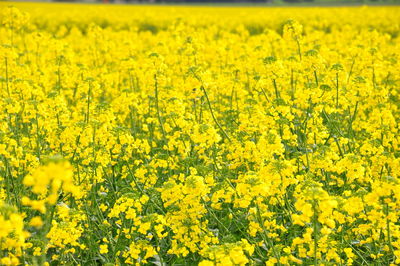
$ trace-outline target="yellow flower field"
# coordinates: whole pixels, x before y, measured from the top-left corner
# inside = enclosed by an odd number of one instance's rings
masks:
[[[400,7],[284,8],[143,6],[13,3],[2,2],[0,9],[0,265],[230,265],[399,265],[400,259]]]

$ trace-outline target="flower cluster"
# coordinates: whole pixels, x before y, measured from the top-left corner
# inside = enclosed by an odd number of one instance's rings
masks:
[[[12,8],[0,2],[0,265],[57,265],[260,265],[400,265],[400,151],[400,9],[396,7],[372,7],[291,9],[131,6],[17,3]]]

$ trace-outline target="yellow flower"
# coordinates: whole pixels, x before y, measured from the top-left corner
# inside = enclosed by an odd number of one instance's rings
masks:
[[[100,254],[107,254],[108,252],[108,245],[107,244],[104,244],[100,245],[100,252],[99,250]]]
[[[34,248],[34,250],[33,255],[36,256],[40,256],[42,253],[42,251],[40,247],[38,247]]]
[[[42,219],[40,218],[42,217],[36,216],[34,217],[30,220],[29,225],[31,225],[31,226],[39,228],[42,227],[43,223]]]

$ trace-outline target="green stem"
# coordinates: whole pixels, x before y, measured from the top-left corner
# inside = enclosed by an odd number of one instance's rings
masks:
[[[154,73],[155,89],[155,95],[156,105],[157,115],[160,126],[164,139],[166,139],[166,135],[163,124],[160,113],[159,106],[158,89],[157,75],[155,74]]]
[[[387,234],[388,240],[388,244],[391,251],[392,252],[394,251],[393,248],[391,241],[391,235],[390,226],[390,222],[388,217],[389,213],[389,206],[386,202],[385,206],[386,208],[385,207],[386,220]]]
[[[89,85],[87,99],[87,109],[86,122],[88,125],[89,121],[90,107],[90,103],[91,87],[91,83],[89,80]]]
[[[298,38],[296,36],[296,40],[295,38],[297,44],[298,52],[300,60],[301,62],[302,58],[301,49],[300,43]]]
[[[6,86],[8,97],[10,97],[9,82],[8,66],[8,59],[9,58],[5,57],[5,61],[6,75]]]
[[[232,140],[230,138],[225,131],[218,122],[214,114],[209,98],[207,93],[204,87],[205,86],[201,86],[201,88],[203,91],[205,95],[210,111],[211,114],[214,121],[219,128],[227,139],[230,141]]]
[[[338,72],[336,72],[336,108],[338,108],[339,102],[339,85]]]
[[[314,265],[316,266],[318,265],[317,252],[318,243],[317,226],[317,218],[318,220],[317,213],[317,204],[315,199],[314,198],[313,205],[313,226],[314,244]]]
[[[316,71],[314,71],[314,76],[317,87],[318,87],[319,83],[318,81],[318,77]]]

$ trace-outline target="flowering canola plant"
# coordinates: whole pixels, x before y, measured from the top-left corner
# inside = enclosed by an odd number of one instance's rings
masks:
[[[116,6],[21,3],[0,3],[0,265],[9,265],[211,265],[400,265],[400,46],[400,7],[294,8]]]

